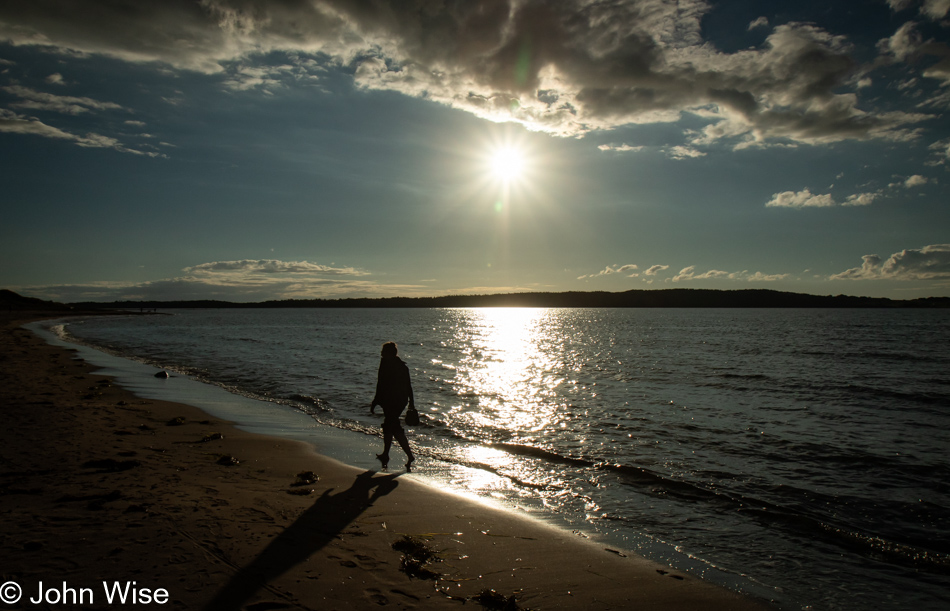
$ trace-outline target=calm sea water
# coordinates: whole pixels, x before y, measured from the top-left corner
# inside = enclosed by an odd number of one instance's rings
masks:
[[[731,575],[789,609],[884,610],[950,609],[950,317],[946,311],[884,310],[487,309],[183,310],[168,316],[99,318],[69,325],[68,332],[81,340],[251,396],[299,408],[326,425],[377,435],[380,418],[368,415],[381,343],[393,339],[410,368],[423,424],[411,434],[422,472],[446,463],[469,467],[454,485],[484,494],[533,503],[583,529],[621,540],[643,554],[686,564],[693,573]],[[664,549],[675,549],[679,558],[662,558]]]

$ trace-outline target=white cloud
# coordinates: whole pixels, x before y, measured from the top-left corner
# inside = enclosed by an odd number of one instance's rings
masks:
[[[644,275],[649,276],[653,276],[660,272],[665,270],[669,268],[669,265],[654,265],[644,271]]]
[[[183,276],[142,283],[98,282],[76,285],[18,287],[24,294],[61,301],[186,300],[212,299],[242,302],[274,300],[390,295],[420,296],[430,291],[422,285],[383,284],[364,279],[370,273],[350,267],[339,267],[302,261],[258,260],[209,262],[185,268]]]
[[[924,0],[923,6],[921,8],[921,13],[934,21],[938,21],[946,16],[950,8],[950,0]]]
[[[62,75],[58,73],[55,73],[50,75],[45,78],[45,82],[49,84],[58,85],[65,85]]]
[[[698,280],[720,279],[747,282],[769,282],[781,280],[789,278],[791,274],[765,274],[761,272],[757,272],[751,273],[747,270],[736,272],[730,272],[719,270],[711,270],[698,274],[695,271],[695,266],[689,266],[681,270],[672,280],[674,282],[680,282]]]
[[[912,175],[904,181],[903,186],[908,189],[924,185],[928,183],[928,179],[921,175]]]
[[[919,82],[919,78],[911,78],[898,82],[896,86],[899,91],[904,91],[910,89],[912,89],[917,86]]]
[[[628,275],[628,277],[637,277],[639,274],[634,271],[638,269],[638,266],[634,264],[627,264],[620,266],[607,266],[602,270],[597,273],[579,276],[577,279],[583,279],[609,275],[619,273]]]
[[[883,195],[879,192],[869,192],[867,193],[853,194],[848,196],[844,202],[840,205],[847,206],[864,206],[869,205]]]
[[[762,15],[754,20],[749,24],[747,29],[750,31],[759,28],[769,28],[769,22],[767,18]]]
[[[890,38],[884,39],[879,42],[879,47],[883,50],[889,51],[895,58],[902,61],[907,59],[918,52],[923,43],[922,37],[917,30],[917,22],[910,21],[901,25],[895,33]]]
[[[936,63],[929,64],[921,73],[922,76],[942,81],[943,86],[950,83],[950,45],[933,39],[925,40],[919,31],[917,22],[909,21],[901,25],[892,37],[879,40],[878,47],[884,55],[878,61],[882,64],[892,63],[895,59],[912,65],[925,57],[937,57]],[[950,0],[941,0],[929,8],[930,13],[922,9],[922,13],[928,15],[940,13],[946,14]],[[945,103],[944,96],[937,95],[919,106],[924,107],[940,107]]]
[[[0,38],[16,45],[34,45],[63,52],[100,55],[219,76],[227,88],[271,90],[282,83],[319,76],[320,62],[352,69],[358,87],[395,91],[444,104],[495,121],[517,121],[531,129],[569,137],[624,125],[676,121],[686,112],[708,115],[714,124],[700,135],[705,143],[726,137],[742,146],[761,146],[773,142],[818,144],[850,139],[904,140],[916,136],[910,126],[931,117],[920,113],[876,112],[861,107],[851,90],[858,62],[848,41],[808,23],[785,23],[773,28],[762,47],[725,54],[703,40],[702,19],[714,6],[706,0],[614,2],[481,2],[433,3],[271,2],[264,0],[203,0],[198,8],[186,3],[138,3],[134,12],[104,0],[49,0],[41,11],[19,2],[0,3]],[[263,67],[261,57],[277,50],[297,55],[288,66]],[[940,3],[928,0],[927,14],[939,12]],[[678,158],[699,154],[695,148],[686,148]],[[766,26],[759,18],[749,26]]]
[[[598,149],[602,151],[629,152],[636,152],[641,150],[645,147],[641,146],[633,146],[626,144],[622,144],[618,145],[614,144],[604,144],[598,146]]]
[[[920,103],[919,106],[923,107],[941,109],[946,109],[950,110],[950,90],[946,86],[931,95],[925,101]],[[949,81],[950,79],[945,79]]]
[[[831,194],[812,194],[808,188],[798,192],[790,191],[773,194],[772,199],[766,203],[766,207],[803,208],[823,208],[837,206],[866,206],[872,204],[880,198],[885,196],[885,190],[880,190],[872,192],[857,193],[849,195],[841,202],[837,201]],[[888,187],[899,186],[896,184],[892,184]]]
[[[830,194],[814,195],[807,188],[798,192],[789,191],[773,194],[772,199],[766,203],[766,207],[787,207],[794,208],[817,207],[828,207],[836,205],[836,203]]]
[[[73,134],[46,124],[33,117],[27,117],[5,109],[0,109],[0,132],[35,135],[43,137],[70,141],[79,146],[87,148],[109,148],[120,152],[157,157],[162,155],[152,152],[144,152],[126,147],[117,140],[106,136],[94,133],[88,133],[83,136]]]
[[[698,158],[707,155],[705,153],[690,147],[684,146],[675,146],[667,148],[667,152],[670,158],[680,160],[690,158]]]
[[[904,10],[910,7],[916,0],[886,0],[891,9],[897,12]]]
[[[875,279],[906,280],[922,280],[950,278],[950,244],[927,245],[920,249],[906,249],[891,255],[887,260],[883,260],[877,255],[864,255],[862,265],[831,276],[831,280],[850,279],[856,280]]]
[[[880,267],[881,261],[880,256],[876,255],[866,255],[862,256],[863,263],[861,267],[857,268],[852,268],[842,273],[830,276],[830,280],[845,279],[855,279],[880,278]]]
[[[678,282],[682,280],[688,280],[692,278],[695,270],[695,266],[689,266],[683,269],[671,280],[674,282]]]
[[[695,280],[723,278],[727,278],[731,275],[729,273],[721,270],[709,270],[700,274],[695,274],[695,266],[689,266],[682,269],[671,281],[676,282]]]
[[[9,105],[14,108],[49,111],[73,115],[81,114],[94,110],[125,110],[122,106],[109,102],[103,102],[90,98],[84,97],[62,96],[41,92],[25,87],[17,85],[1,87],[5,91],[23,100]]]
[[[927,165],[942,165],[950,163],[950,138],[933,143],[927,148],[934,153],[935,160]]]
[[[303,81],[316,82],[320,80],[319,76],[313,72],[321,73],[326,70],[322,67],[316,67],[316,63],[312,60],[301,60],[296,57],[294,63],[275,66],[253,66],[242,63],[235,63],[227,67],[228,78],[224,82],[224,86],[231,90],[242,91],[253,89],[260,89],[267,93],[286,87],[287,81],[298,82]]]
[[[894,182],[888,184],[888,188],[895,189],[909,189],[927,184],[930,180],[926,177],[921,175],[913,175],[905,179]]]
[[[41,135],[45,137],[77,141],[81,141],[80,137],[63,131],[57,128],[47,125],[36,119],[24,116],[5,109],[0,109],[0,132]]]
[[[748,276],[745,279],[751,282],[769,282],[783,280],[789,278],[791,274],[765,274],[761,272],[756,272]]]
[[[245,260],[223,261],[205,263],[182,269],[184,273],[206,276],[220,275],[239,276],[249,276],[263,274],[287,274],[291,275],[300,274],[319,276],[336,276],[340,275],[357,276],[369,275],[368,273],[351,267],[335,267],[303,261],[295,261],[289,262],[269,259],[261,260]]]

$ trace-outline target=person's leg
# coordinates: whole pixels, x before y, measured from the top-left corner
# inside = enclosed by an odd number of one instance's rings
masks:
[[[392,444],[394,432],[391,421],[384,421],[382,428],[384,435],[384,450],[382,454],[378,454],[377,457],[380,461],[383,469],[388,468],[389,452]]]
[[[407,456],[407,461],[406,465],[408,471],[414,461],[414,456],[411,450],[405,431],[400,427],[394,433],[395,438]]]

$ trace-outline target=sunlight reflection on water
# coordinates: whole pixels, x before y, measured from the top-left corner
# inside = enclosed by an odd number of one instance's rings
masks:
[[[449,413],[464,418],[477,428],[491,428],[522,432],[541,431],[557,424],[557,404],[553,401],[556,389],[562,381],[553,371],[555,363],[540,347],[544,334],[544,325],[550,310],[523,308],[499,308],[466,311],[456,328],[456,339],[461,345],[466,343],[472,348],[464,353],[455,378],[455,386],[459,396],[476,398],[477,405],[454,405]]]

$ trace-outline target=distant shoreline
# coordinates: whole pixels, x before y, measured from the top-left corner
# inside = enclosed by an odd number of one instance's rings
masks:
[[[839,295],[822,296],[762,289],[731,290],[693,289],[658,289],[654,290],[633,290],[622,292],[548,292],[477,295],[451,295],[432,297],[345,298],[333,299],[294,299],[244,303],[212,300],[160,301],[85,302],[70,304],[73,308],[96,309],[247,308],[429,308],[452,307],[542,307],[565,308],[950,308],[950,297],[931,297],[906,300]]]
[[[259,302],[233,302],[217,300],[157,300],[59,303],[22,296],[8,290],[0,289],[0,310],[21,311],[89,313],[107,310],[145,310],[191,308],[399,308],[496,307],[595,308],[878,308],[907,309],[950,308],[950,297],[931,297],[903,300],[843,295],[825,296],[761,289],[729,290],[701,289],[663,289],[616,292],[595,291],[589,292],[535,292],[477,295],[451,295],[432,297],[404,297],[271,300]]]

